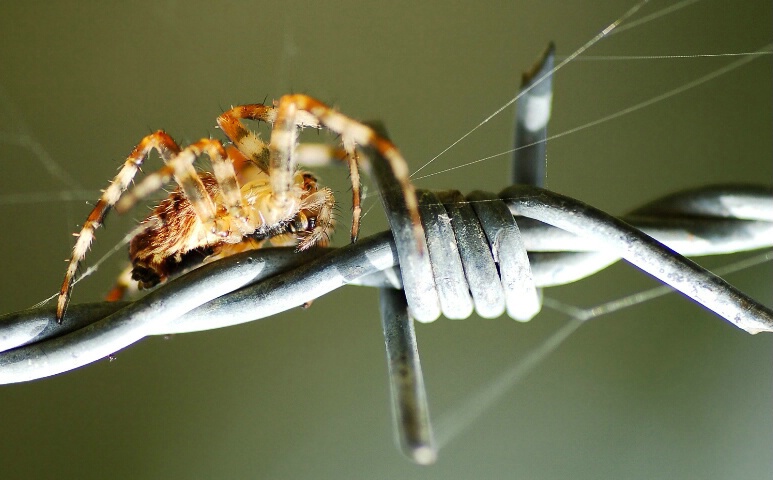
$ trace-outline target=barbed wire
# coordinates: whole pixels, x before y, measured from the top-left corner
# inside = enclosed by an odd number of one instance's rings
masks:
[[[419,192],[429,254],[407,261],[427,263],[436,293],[431,301],[425,285],[407,296],[413,318],[435,320],[410,302],[412,296],[420,297],[450,318],[467,318],[474,308],[481,316],[498,316],[506,311],[513,319],[528,319],[538,311],[531,299],[524,314],[522,292],[571,282],[590,276],[622,257],[715,312],[733,324],[749,332],[773,331],[773,312],[677,253],[704,255],[740,252],[773,246],[773,190],[767,187],[732,185],[699,188],[664,197],[617,219],[578,201],[537,187],[514,186],[503,191],[500,197],[477,191],[462,199],[446,192],[439,196],[457,203],[427,203],[433,192]],[[263,249],[230,257],[195,270],[165,284],[135,302],[95,303],[72,306],[63,324],[56,323],[52,306],[3,315],[0,319],[0,384],[31,380],[76,368],[107,356],[147,336],[190,332],[226,327],[263,318],[294,308],[348,284],[402,289],[407,276],[393,232],[386,231],[345,247],[296,252],[290,248]],[[510,217],[494,231],[490,217],[502,212],[502,206],[533,218]],[[474,256],[483,251],[471,242],[486,242],[485,255]],[[535,221],[533,217],[561,225],[561,229]],[[518,263],[517,257],[528,252],[527,263]],[[454,294],[470,298],[450,302]],[[453,244],[455,251],[440,250]],[[474,284],[485,285],[482,293]]]
[[[480,191],[466,196],[445,192],[438,196],[450,203],[435,201],[431,192],[419,192],[428,253],[403,260],[393,232],[383,232],[347,246],[296,253],[293,249],[264,249],[233,256],[202,267],[169,282],[135,302],[73,304],[63,324],[56,323],[54,307],[21,311],[0,318],[0,384],[28,381],[68,371],[109,356],[147,336],[191,332],[225,327],[264,318],[301,305],[345,285],[364,285],[388,289],[407,288],[404,261],[413,265],[414,291],[408,294],[407,309],[425,321],[434,319],[419,310],[432,302],[449,318],[467,318],[475,308],[482,316],[500,316],[505,309],[510,316],[524,321],[540,310],[536,289],[567,283],[592,275],[622,257],[749,332],[773,331],[773,312],[676,252],[697,255],[731,253],[773,246],[773,188],[734,185],[699,188],[664,197],[617,219],[575,200],[536,187],[513,186],[498,196]],[[400,360],[390,370],[398,392],[410,391],[409,400],[392,401],[397,407],[424,406],[412,415],[396,414],[396,418],[428,419],[425,393],[413,383],[423,384],[412,322],[393,294],[382,293],[385,333],[397,330],[414,340],[392,339],[403,348],[388,357]],[[413,459],[422,464],[434,459],[430,440],[419,442],[401,442]],[[403,440],[409,432],[432,436],[428,424],[397,422]],[[560,225],[555,227],[531,219],[510,215],[511,211]],[[415,248],[415,240],[409,235],[402,239],[404,246]],[[431,282],[437,293],[431,298],[426,281]],[[418,306],[409,303],[416,297],[426,300]],[[421,270],[429,265],[428,278]],[[414,379],[406,388],[406,377]]]
[[[519,183],[499,193],[418,192],[425,243],[417,243],[399,188],[384,159],[366,147],[391,229],[344,247],[318,249],[297,253],[292,249],[263,249],[236,255],[201,267],[164,284],[135,302],[94,303],[71,306],[63,324],[57,324],[53,306],[3,315],[0,320],[0,384],[29,381],[65,372],[107,357],[145,337],[221,328],[264,318],[307,303],[344,285],[381,287],[382,315],[391,386],[393,411],[401,450],[419,464],[433,463],[436,453],[412,317],[426,323],[440,317],[467,318],[475,311],[484,318],[505,314],[522,321],[530,319],[541,310],[541,288],[569,283],[588,277],[623,258],[750,333],[773,330],[773,311],[681,255],[713,255],[773,247],[773,188],[760,186],[724,185],[696,188],[660,198],[618,218],[569,197],[539,188],[542,176],[539,168],[519,169],[513,176]],[[544,141],[549,112],[551,47],[524,81],[528,93],[518,104],[519,131],[516,150],[519,162],[544,163]]]

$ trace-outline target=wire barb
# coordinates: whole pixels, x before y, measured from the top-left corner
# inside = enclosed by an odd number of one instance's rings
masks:
[[[430,422],[429,411],[413,321],[408,314],[404,294],[394,289],[382,288],[380,292],[382,325],[385,339],[390,388],[392,399],[392,409],[397,442],[404,454],[413,461],[421,465],[433,464],[438,457]]]

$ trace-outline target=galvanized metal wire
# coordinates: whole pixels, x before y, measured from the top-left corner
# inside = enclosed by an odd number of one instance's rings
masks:
[[[484,316],[498,316],[534,287],[547,287],[583,279],[623,257],[750,333],[773,330],[773,312],[675,252],[691,255],[721,254],[773,247],[773,188],[753,186],[716,186],[696,189],[665,197],[618,219],[573,199],[534,187],[516,186],[502,192],[503,200],[488,200],[491,194],[473,193],[454,207],[506,205],[512,211],[560,224],[561,229],[512,215],[506,226],[492,232],[488,226],[480,228],[493,237],[481,236],[480,231],[437,232],[427,228],[429,254],[418,256],[429,265],[435,254],[449,256],[453,253],[436,251],[437,246],[458,245],[461,250],[466,241],[483,241],[487,243],[481,274],[471,262],[483,261],[463,252],[461,275],[458,263],[444,260],[431,263],[430,280],[451,292],[472,291],[474,287],[454,284],[478,277],[490,289],[501,289],[504,296],[484,299],[468,293],[475,308]],[[0,318],[0,384],[26,381],[60,373],[105,357],[147,336],[215,329],[264,318],[298,306],[347,284],[403,288],[404,268],[392,232],[384,232],[341,248],[297,253],[290,249],[265,249],[238,255],[201,267],[158,288],[136,302],[96,303],[72,306],[62,326],[56,323],[51,306],[8,314]],[[468,302],[440,300],[433,298],[449,318],[463,318],[471,313]],[[529,261],[531,287],[526,284],[529,274],[509,253],[518,247],[518,239],[511,239],[515,224]],[[454,214],[433,214],[424,220],[454,225]],[[470,218],[460,217],[465,227],[470,223],[488,224],[485,214]],[[528,312],[535,308],[532,293],[526,301]],[[420,312],[411,316],[433,321],[428,314]],[[515,307],[513,318],[529,317]],[[696,294],[704,289],[709,297]],[[668,267],[673,273],[659,272]]]

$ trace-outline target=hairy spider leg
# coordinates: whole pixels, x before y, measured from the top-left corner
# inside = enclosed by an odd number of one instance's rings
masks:
[[[237,210],[240,216],[243,209],[238,183],[235,172],[227,159],[227,154],[222,144],[219,140],[204,138],[186,147],[170,160],[161,168],[155,172],[149,174],[131,190],[125,193],[115,206],[118,213],[125,213],[140,201],[159,190],[173,179],[178,183],[200,219],[205,222],[210,221],[216,216],[217,210],[214,200],[209,196],[202,180],[194,168],[194,163],[201,155],[205,154],[209,156],[212,162],[215,177],[221,189],[227,207],[229,211]]]
[[[350,147],[345,145],[347,162],[349,167],[349,173],[352,186],[352,223],[350,235],[352,244],[358,239],[361,218],[362,214],[361,203],[361,184],[359,172],[359,161],[357,153],[353,143]]]
[[[238,150],[266,173],[269,173],[268,156],[268,146],[253,132],[242,123],[241,119],[261,121],[273,125],[276,115],[275,107],[258,104],[250,104],[233,107],[218,117],[217,122],[220,128]]]
[[[209,154],[212,161],[213,172],[220,187],[226,209],[231,216],[239,218],[243,216],[245,212],[245,206],[242,199],[239,182],[237,176],[233,159],[228,156],[229,152],[225,150],[220,142],[217,142],[218,146],[216,155]]]
[[[275,123],[270,143],[272,147],[280,149],[287,144],[287,138],[293,135],[288,130],[290,122],[286,119],[307,111],[323,126],[341,136],[347,152],[355,150],[353,145],[369,145],[378,151],[387,161],[400,185],[413,226],[413,232],[420,250],[424,250],[422,246],[424,233],[421,225],[415,191],[409,177],[409,171],[407,163],[395,145],[390,141],[376,133],[373,129],[342,114],[318,100],[302,93],[282,96],[278,102]],[[284,158],[285,162],[292,163],[292,158]]]
[[[118,200],[130,183],[151,151],[156,150],[164,161],[168,161],[180,151],[180,147],[169,135],[162,131],[157,131],[143,138],[127,158],[117,174],[104,191],[97,203],[90,213],[79,233],[74,234],[77,238],[68,266],[60,291],[57,302],[56,318],[58,323],[61,323],[67,306],[78,265],[83,259],[93,240],[95,230],[101,226],[108,211]]]
[[[272,191],[271,200],[279,208],[284,208],[289,201],[289,192],[293,183],[293,179],[297,164],[296,153],[296,146],[298,142],[299,132],[296,118],[297,108],[295,104],[284,103],[280,100],[274,125],[271,133],[269,145],[269,176]]]

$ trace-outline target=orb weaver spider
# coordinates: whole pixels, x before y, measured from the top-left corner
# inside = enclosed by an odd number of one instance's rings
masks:
[[[226,147],[219,140],[204,138],[182,149],[165,131],[159,130],[143,138],[130,154],[93,209],[79,232],[58,297],[56,317],[61,324],[70,296],[77,269],[94,239],[95,233],[112,207],[122,214],[172,180],[179,186],[141,223],[130,243],[130,278],[138,283],[139,288],[149,288],[196,264],[259,247],[267,241],[277,245],[297,245],[298,250],[326,244],[333,228],[332,213],[335,201],[331,189],[320,187],[312,174],[298,169],[296,165],[343,158],[349,165],[353,191],[352,240],[357,238],[360,217],[359,146],[370,146],[386,159],[399,183],[418,236],[420,227],[415,191],[409,179],[406,161],[392,143],[369,127],[342,114],[311,96],[296,94],[283,96],[272,105],[253,104],[234,107],[218,117],[217,123],[233,145]],[[329,130],[340,136],[343,151],[320,145],[299,145],[299,131],[306,127]],[[131,190],[127,190],[145,160],[154,149],[163,160],[165,166],[147,176]],[[269,143],[264,142],[244,124],[244,120],[262,121],[272,125]],[[204,154],[211,159],[212,171],[197,172],[193,163]],[[115,299],[122,297],[122,287],[117,287],[108,298]]]

